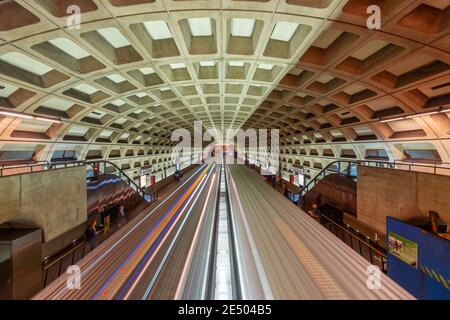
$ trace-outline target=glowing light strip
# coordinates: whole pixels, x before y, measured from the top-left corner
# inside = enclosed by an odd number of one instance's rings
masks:
[[[82,271],[81,274],[82,277],[86,275],[89,272],[103,259],[120,244],[135,230],[145,221],[152,216],[153,213],[157,210],[182,188],[191,180],[202,170],[203,170],[206,165],[203,165],[190,177],[157,206],[146,215],[143,219],[138,222],[125,234],[116,242],[112,245],[100,256],[94,261],[87,266],[87,268]],[[54,298],[56,300],[61,300],[63,295],[69,290],[65,284],[62,289]]]
[[[29,115],[29,114],[15,112],[2,110],[0,108],[0,114],[3,115],[13,117],[28,119],[33,119],[35,120],[49,122],[54,123],[58,123],[62,122],[58,119],[46,118],[45,117]]]
[[[178,209],[176,213],[171,219],[164,229],[155,243],[142,260],[125,285],[121,290],[119,294],[116,299],[128,299],[130,295],[135,288],[138,283],[147,270],[154,258],[173,229],[176,224],[182,216],[187,207],[191,201],[194,197],[193,196],[200,187],[206,176],[204,175],[196,186],[194,190],[189,194],[189,198],[187,198],[183,204],[183,206]]]
[[[139,243],[134,249],[128,256],[126,260],[120,265],[108,279],[100,289],[96,293],[93,297],[93,299],[98,299],[101,295],[104,299],[104,297],[109,296],[110,291],[109,293],[106,289],[116,278],[119,274],[125,267],[135,256],[136,252],[138,252],[145,243],[150,237],[155,229],[160,226],[160,224],[173,210],[173,208],[178,206],[177,212],[182,205],[184,201],[180,203],[180,199],[187,197],[187,193],[191,192],[192,186],[198,184],[198,182],[205,174],[206,170],[204,170],[197,179],[197,180],[190,185],[189,190],[184,193],[170,208],[156,223],[147,234]]]
[[[438,110],[422,113],[405,116],[388,119],[382,119],[381,118],[380,123],[385,123],[403,120],[410,119],[418,117],[427,116],[442,113],[446,113],[450,112],[450,109],[446,109],[444,110]]]
[[[8,116],[22,118],[28,119],[32,119],[35,117],[31,116],[24,114],[16,113],[5,111],[0,111],[0,114]]]
[[[178,230],[169,248],[166,252],[164,257],[151,281],[151,282],[147,288],[145,293],[142,299],[147,300],[153,287],[157,280],[161,271],[171,252],[177,240],[183,229],[185,224],[193,209],[195,205],[203,191],[206,185],[206,183],[205,183],[197,194],[193,203],[190,207],[187,213],[182,222],[181,226]],[[206,180],[208,180],[212,172],[211,170]]]
[[[188,254],[188,258],[186,260],[182,271],[181,278],[178,284],[175,295],[174,294],[174,299],[177,300],[181,299],[181,291],[184,287],[187,280],[187,271],[188,265],[191,265],[192,258],[194,248],[198,242],[199,234],[200,229],[203,223],[204,219],[206,215],[205,213],[208,206],[209,200],[214,184],[216,177],[216,173],[214,173],[213,179],[206,198],[205,204],[202,211],[200,220],[197,226],[192,243],[191,244]]]
[[[216,300],[228,300],[233,299],[232,279],[231,270],[231,264],[230,237],[229,232],[231,228],[227,210],[228,210],[228,205],[226,197],[227,188],[225,176],[225,168],[223,164],[221,167],[221,179],[219,189],[218,221],[218,227],[216,245],[216,255],[215,284],[214,296]]]

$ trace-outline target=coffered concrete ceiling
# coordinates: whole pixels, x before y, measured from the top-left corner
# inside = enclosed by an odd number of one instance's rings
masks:
[[[2,0],[0,4],[0,107],[31,114],[61,118],[62,123],[50,123],[7,116],[0,116],[0,151],[33,149],[36,160],[50,160],[55,151],[75,150],[79,159],[94,157],[128,162],[126,153],[138,161],[150,154],[169,151],[171,132],[179,127],[192,130],[194,121],[202,121],[205,128],[227,129],[250,128],[277,128],[281,130],[283,163],[311,166],[313,170],[353,150],[351,157],[368,158],[368,153],[383,149],[390,161],[402,159],[405,150],[427,149],[437,153],[441,161],[450,163],[450,115],[443,112],[389,122],[379,121],[434,111],[440,111],[450,107],[450,34],[450,0],[251,0],[189,0]],[[369,30],[366,26],[368,5],[379,5],[382,13],[382,30]],[[82,11],[80,29],[67,29],[68,5],[78,5]]]

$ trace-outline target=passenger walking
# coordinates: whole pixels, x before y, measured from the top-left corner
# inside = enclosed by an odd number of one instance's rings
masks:
[[[126,210],[124,206],[122,205],[120,205],[118,211],[118,218],[125,218],[126,214]]]
[[[94,220],[92,220],[89,224],[85,232],[86,239],[90,246],[91,250],[92,250],[96,247],[97,243],[97,238],[96,221]]]
[[[119,228],[125,225],[126,223],[126,218],[125,218],[127,214],[126,211],[125,207],[122,205],[120,205],[118,211],[117,218],[118,216],[118,226]]]

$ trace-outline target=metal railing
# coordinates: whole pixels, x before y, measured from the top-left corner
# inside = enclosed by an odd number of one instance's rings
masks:
[[[21,174],[28,173],[37,172],[45,170],[48,167],[49,163],[48,161],[27,161],[25,162],[20,162],[19,164],[15,164],[13,165],[4,163],[0,164],[0,177],[5,176],[17,174]]]
[[[431,163],[421,162],[420,163],[405,161],[393,161],[394,169],[413,171],[424,172],[436,174],[446,175],[450,175],[450,163],[443,163],[429,162]]]
[[[411,171],[423,172],[437,174],[445,174],[450,175],[450,163],[429,163],[431,164],[422,163],[418,164],[413,162],[398,161],[392,162],[369,160],[338,160],[330,163],[305,185],[299,192],[300,198],[304,197],[306,193],[310,191],[319,181],[329,174],[335,173],[340,174],[346,173],[345,175],[349,176],[352,168],[359,165],[402,170]]]
[[[21,174],[37,172],[67,168],[72,167],[84,166],[94,168],[94,166],[98,165],[99,169],[103,169],[103,171],[100,170],[99,174],[103,173],[104,174],[108,173],[107,166],[115,168],[113,172],[117,172],[118,176],[124,181],[147,202],[151,202],[156,201],[156,192],[149,193],[142,189],[138,184],[113,162],[106,160],[94,160],[92,161],[77,161],[55,162],[42,161],[40,162],[35,162],[28,164],[23,164],[15,166],[5,166],[7,165],[0,166],[0,177],[5,176],[3,171],[7,170],[12,171],[17,170],[17,174]],[[26,169],[23,171],[20,169]]]
[[[44,260],[43,265],[43,278],[42,287],[44,288],[54,280],[58,278],[61,274],[65,273],[69,266],[73,265],[84,257],[90,250],[86,250],[86,246],[87,242],[82,238],[77,241],[69,250],[54,260],[50,262]]]
[[[372,244],[370,240],[366,238],[362,235],[348,226],[343,226],[337,223],[323,214],[320,218],[326,220],[326,223],[321,224],[328,229],[332,233],[337,237],[344,242],[349,246],[355,251],[371,263],[371,264],[379,266],[382,271],[386,273],[387,271],[387,258],[386,254],[382,250],[375,248],[374,244]]]

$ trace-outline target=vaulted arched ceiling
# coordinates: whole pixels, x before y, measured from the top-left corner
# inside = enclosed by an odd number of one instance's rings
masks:
[[[450,119],[445,111],[449,106],[450,70],[449,1],[445,0],[210,0],[69,0],[5,0],[0,2],[0,107],[37,116],[61,118],[61,123],[0,115],[1,150],[33,150],[39,160],[50,160],[56,151],[74,150],[79,158],[102,158],[128,162],[169,151],[171,131],[178,128],[192,129],[194,121],[202,121],[205,128],[277,128],[281,130],[283,161],[315,164],[342,157],[363,158],[381,154],[391,160],[403,159],[405,150],[432,150],[444,162],[450,162]],[[379,5],[383,21],[380,30],[369,30],[366,25],[369,5]],[[77,4],[82,11],[79,29],[68,29],[66,21],[75,21],[66,8]]]

